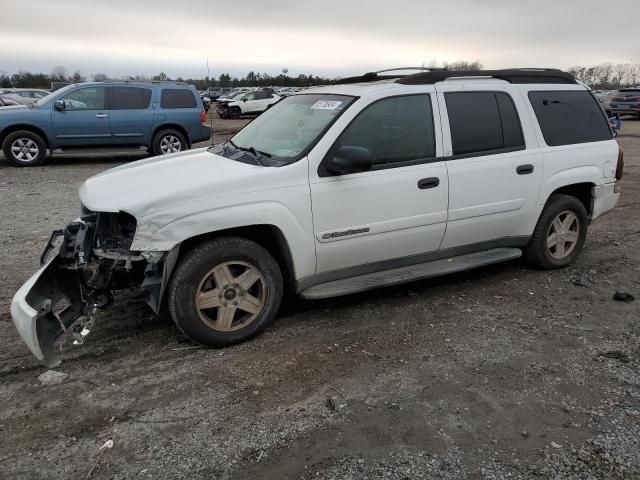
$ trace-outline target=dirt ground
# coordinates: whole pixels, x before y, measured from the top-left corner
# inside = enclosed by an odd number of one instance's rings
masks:
[[[611,299],[617,289],[640,296],[640,120],[627,120],[619,137],[626,159],[623,194],[616,210],[592,225],[585,249],[573,267],[553,272],[531,270],[518,261],[451,276],[334,300],[316,301],[288,300],[279,319],[259,339],[223,351],[195,348],[170,325],[153,319],[139,294],[122,295],[83,345],[66,351],[59,370],[69,375],[62,385],[42,386],[37,377],[46,370],[31,356],[10,322],[10,297],[38,266],[38,257],[49,233],[78,215],[77,187],[86,177],[129,160],[128,156],[64,156],[38,169],[12,169],[0,158],[0,243],[0,478],[49,478],[366,479],[640,478],[640,301],[625,303]],[[226,138],[242,121],[215,121],[216,141]],[[109,439],[114,448],[99,449]]]

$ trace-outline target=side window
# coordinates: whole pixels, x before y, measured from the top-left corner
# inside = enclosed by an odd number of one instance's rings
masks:
[[[270,93],[266,92],[257,92],[256,95],[256,100],[260,100],[269,99],[273,97]]]
[[[256,99],[256,94],[254,93],[249,93],[241,100],[244,100],[251,101]]]
[[[144,109],[148,108],[150,104],[151,94],[151,89],[132,87],[115,87],[109,87],[110,95],[110,99],[109,106],[110,110]]]
[[[515,106],[510,96],[503,92],[456,92],[444,94],[449,118],[453,151],[453,155],[459,155],[521,148],[525,147],[520,120]]]
[[[88,87],[75,90],[62,98],[65,104],[65,110],[69,111],[86,110],[103,110],[105,107],[105,87]]]
[[[435,157],[435,145],[434,124],[431,100],[428,94],[385,98],[365,108],[345,130],[334,145],[334,149],[344,146],[357,146],[367,148],[370,152],[374,169],[410,161],[428,159]]]
[[[600,106],[590,92],[586,91],[531,91],[528,95],[541,128],[546,143],[550,146],[556,146],[594,142],[612,139],[612,134],[606,118]]]
[[[183,89],[164,89],[161,93],[161,99],[160,104],[161,108],[171,109],[176,108],[195,108],[197,104],[196,98],[191,90]]]

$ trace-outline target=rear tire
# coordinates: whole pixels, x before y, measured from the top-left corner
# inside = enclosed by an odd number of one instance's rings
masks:
[[[524,250],[525,258],[531,265],[544,269],[555,269],[565,267],[573,262],[581,250],[586,239],[588,224],[588,214],[582,202],[573,196],[561,194],[554,194],[549,199],[539,219],[529,244]]]
[[[186,150],[188,146],[184,135],[180,132],[174,129],[167,129],[158,131],[152,140],[152,151],[154,155],[165,155]]]
[[[179,329],[192,341],[206,346],[225,347],[245,341],[261,333],[276,316],[282,299],[283,291],[283,280],[279,266],[269,252],[259,245],[244,238],[224,237],[203,243],[188,253],[177,266],[168,292],[168,304],[171,316]]]
[[[26,130],[20,130],[11,133],[6,137],[2,145],[3,152],[7,160],[11,165],[19,167],[26,167],[37,166],[43,164],[46,158],[46,145],[43,139],[36,133]]]

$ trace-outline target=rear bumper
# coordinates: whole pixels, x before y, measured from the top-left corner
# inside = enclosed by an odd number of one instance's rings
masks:
[[[201,125],[201,131],[199,136],[195,136],[191,138],[192,143],[196,143],[200,142],[207,141],[211,138],[212,129],[209,126],[205,125]]]
[[[594,220],[613,209],[616,205],[620,196],[620,191],[619,184],[615,182],[599,186],[594,188],[594,195],[593,212],[590,220]]]
[[[614,114],[623,115],[640,115],[640,106],[623,106],[619,105],[615,107],[611,107],[610,109]]]

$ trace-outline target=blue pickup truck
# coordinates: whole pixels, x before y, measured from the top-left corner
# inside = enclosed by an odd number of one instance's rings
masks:
[[[33,166],[42,164],[47,157],[47,151],[58,149],[120,147],[124,146],[139,147],[143,146],[156,155],[173,153],[190,148],[193,143],[208,140],[211,136],[211,129],[206,123],[206,114],[200,97],[193,86],[171,82],[110,81],[70,85],[54,92],[29,106],[12,106],[0,108],[0,144],[8,162],[15,166]]]

